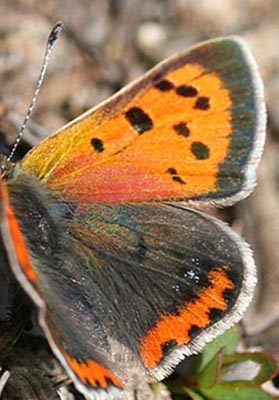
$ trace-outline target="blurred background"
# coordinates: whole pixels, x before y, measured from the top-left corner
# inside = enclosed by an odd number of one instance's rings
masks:
[[[21,126],[22,121],[34,89],[34,85],[40,69],[47,37],[54,23],[60,19],[64,23],[64,29],[55,48],[40,96],[20,147],[19,157],[46,136],[67,122],[103,100],[161,60],[200,41],[219,36],[238,34],[247,41],[258,63],[265,85],[268,114],[268,137],[263,159],[259,169],[257,189],[250,198],[228,211],[222,211],[221,216],[232,224],[235,229],[247,238],[254,250],[259,272],[259,283],[254,301],[244,320],[245,342],[251,346],[260,346],[279,358],[279,155],[279,4],[278,0],[114,0],[17,0],[1,0],[0,5],[0,151],[7,152]]]

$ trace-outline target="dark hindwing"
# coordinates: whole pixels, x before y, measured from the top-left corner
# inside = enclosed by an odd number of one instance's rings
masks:
[[[253,290],[254,276],[250,270],[251,289],[246,281],[247,269],[254,269],[248,247],[241,239],[223,224],[215,219],[199,212],[161,203],[144,203],[140,204],[100,204],[80,207],[68,226],[81,262],[87,268],[86,300],[96,312],[95,320],[101,316],[104,334],[111,337],[138,356],[145,367],[161,375],[160,366],[164,356],[170,355],[169,360],[172,364],[171,354],[174,350],[191,353],[205,345],[205,331],[210,330],[207,341],[218,334],[209,328],[224,318],[223,328],[219,327],[219,333],[239,319]],[[156,344],[158,348],[157,356],[149,354]],[[173,330],[167,328],[168,323],[174,323]],[[149,339],[153,345],[149,350]]]
[[[9,185],[11,202],[19,223],[37,278],[33,288],[45,302],[47,311],[42,326],[51,335],[56,353],[71,376],[84,386],[105,388],[111,383],[116,386],[127,381],[133,367],[136,372],[149,372],[160,379],[185,354],[190,354],[200,349],[211,339],[239,320],[252,294],[254,284],[253,265],[247,246],[223,224],[199,212],[161,203],[70,205],[48,198],[47,207],[44,199],[45,193],[40,193],[39,185],[32,194],[33,188],[22,188],[30,183],[21,181],[19,185]],[[105,382],[89,375],[83,380],[85,372],[79,365],[93,365],[92,361],[105,368]],[[248,269],[251,279],[251,288],[247,281]]]

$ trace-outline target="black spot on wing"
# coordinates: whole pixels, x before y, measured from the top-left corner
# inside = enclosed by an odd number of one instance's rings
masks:
[[[187,183],[181,178],[181,177],[177,175],[178,176],[174,176],[172,177],[173,181],[177,182],[184,185],[185,184]]]
[[[225,301],[228,306],[236,299],[238,292],[234,289],[236,288],[231,288],[233,289],[225,289],[222,294]]]
[[[189,336],[191,340],[195,338],[201,331],[202,328],[198,327],[197,325],[193,325],[190,329],[188,333]]]
[[[169,168],[168,168],[167,172],[171,175],[177,175],[177,172],[175,168],[171,167]]]
[[[167,342],[166,342],[161,345],[161,350],[162,348],[163,355],[168,355],[177,345],[177,344],[176,340],[171,340]]]
[[[221,320],[224,315],[224,310],[222,310],[215,308],[211,308],[208,313],[209,318],[210,320],[210,324],[214,323],[215,322]]]
[[[114,387],[118,389],[120,388],[114,384],[112,380],[108,377],[104,377],[106,382],[106,388],[113,387]],[[101,386],[103,390],[103,388],[101,384],[100,382],[100,388]]]
[[[164,79],[159,82],[155,84],[155,88],[163,92],[169,91],[173,89],[174,87],[173,83],[165,79]]]
[[[104,150],[104,145],[102,140],[98,138],[92,138],[91,140],[91,144],[96,152],[103,152]]]
[[[152,129],[153,127],[153,122],[152,120],[141,108],[137,107],[131,107],[125,114],[126,118],[129,122],[134,130],[140,134],[141,134]]]
[[[194,108],[197,109],[204,110],[208,110],[210,108],[209,99],[210,98],[206,97],[200,96],[202,97],[198,97],[195,103],[195,104]]]
[[[186,97],[194,97],[198,95],[198,90],[192,86],[182,85],[181,85],[176,88],[176,93],[181,96]]]
[[[178,174],[176,169],[172,167],[168,168],[166,172],[171,175],[173,181],[174,181],[181,184],[186,184],[186,183]]]
[[[179,123],[174,125],[173,127],[177,134],[178,133],[180,135],[185,136],[183,137],[188,137],[190,133],[190,131],[188,127],[187,128],[187,123],[185,122],[181,122]]]
[[[193,142],[191,146],[191,151],[195,157],[196,159],[201,160],[208,159],[210,155],[210,151],[208,146],[201,142]]]

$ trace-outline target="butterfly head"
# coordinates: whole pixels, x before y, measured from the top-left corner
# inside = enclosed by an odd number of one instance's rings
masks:
[[[9,161],[6,155],[0,153],[0,175],[2,179],[6,179],[10,178],[13,174],[15,165],[13,162]]]

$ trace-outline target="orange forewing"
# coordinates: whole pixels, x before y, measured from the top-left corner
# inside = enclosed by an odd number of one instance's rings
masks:
[[[85,202],[98,201],[117,202],[188,198],[214,192],[218,170],[218,164],[224,160],[228,151],[231,131],[230,114],[231,99],[228,91],[224,86],[221,78],[196,63],[184,62],[181,56],[161,64],[137,82],[131,85],[96,109],[90,111],[74,121],[32,150],[22,162],[22,168],[37,176],[47,187],[71,201]],[[210,99],[210,108],[202,103],[204,99]],[[194,146],[202,144],[203,148],[196,153]]]

